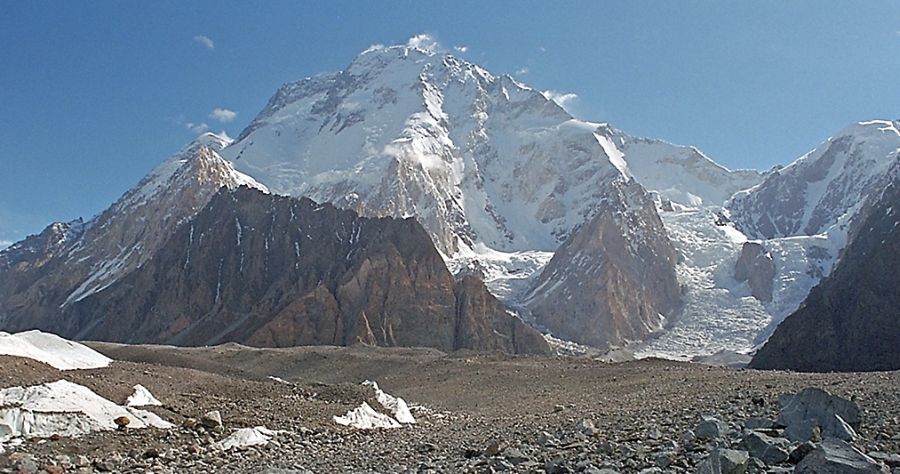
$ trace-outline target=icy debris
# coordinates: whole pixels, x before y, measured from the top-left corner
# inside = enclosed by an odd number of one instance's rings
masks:
[[[168,429],[174,426],[152,413],[134,408],[120,406],[98,395],[88,388],[65,380],[27,387],[13,387],[0,390],[0,431],[0,443],[6,443],[16,437],[49,437],[55,434],[63,436],[77,436],[96,431],[113,430],[117,428],[114,420],[120,417],[127,417],[130,421],[128,427],[137,429],[149,427]]]
[[[279,377],[275,376],[268,376],[268,379],[283,384],[289,385],[293,385],[292,383],[285,380]]]
[[[377,401],[386,409],[390,411],[398,422],[406,424],[413,424],[417,422],[411,413],[407,403],[401,398],[390,395],[380,389],[376,382],[367,380],[363,385],[372,387],[375,392]]]
[[[251,428],[242,428],[237,430],[232,434],[223,440],[213,444],[214,448],[226,451],[235,448],[245,448],[245,447],[266,445],[273,437],[277,436],[278,432],[267,428],[264,425]]]
[[[357,409],[349,411],[345,416],[333,416],[335,423],[359,429],[398,428],[405,424],[415,424],[416,422],[406,402],[401,398],[390,395],[380,389],[375,381],[365,380],[362,385],[374,388],[376,400],[383,408],[391,412],[392,416],[377,411],[364,401]]]
[[[29,358],[45,363],[59,370],[88,369],[105,367],[112,363],[111,359],[81,344],[67,340],[53,334],[34,330],[13,334],[0,332],[0,355],[6,355]]]
[[[134,392],[126,401],[126,406],[130,407],[153,406],[163,406],[162,402],[157,399],[148,389],[141,385],[138,384],[134,386]]]
[[[390,416],[377,412],[368,403],[364,402],[357,408],[350,411],[344,416],[333,416],[334,423],[359,429],[398,428],[402,426],[397,420]]]

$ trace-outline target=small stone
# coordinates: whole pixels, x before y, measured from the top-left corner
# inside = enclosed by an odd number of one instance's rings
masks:
[[[113,420],[116,425],[119,429],[124,429],[130,424],[130,420],[129,417],[125,416],[122,416],[118,417]]]
[[[83,455],[77,455],[74,460],[74,466],[77,467],[88,467],[91,463],[90,464],[90,459]]]
[[[593,421],[587,419],[583,419],[575,426],[578,431],[586,436],[595,436],[598,432],[598,431]]]
[[[500,440],[495,440],[490,442],[484,451],[484,454],[489,457],[492,457],[497,455],[509,445],[505,442]]]
[[[64,468],[58,465],[49,465],[44,467],[44,471],[45,471],[49,474],[62,474],[66,471],[65,470]]]
[[[424,443],[419,445],[416,449],[417,453],[423,454],[433,452],[437,450],[437,446],[431,443]]]
[[[744,421],[744,427],[750,430],[769,429],[774,427],[774,421],[764,418],[749,418]]]
[[[797,464],[803,460],[810,452],[814,451],[818,447],[812,442],[804,442],[796,446],[790,453],[789,458],[789,462],[793,464]]]
[[[212,429],[223,426],[222,418],[220,412],[216,409],[205,414],[201,417],[200,422],[203,426],[207,428]]]
[[[519,449],[508,447],[501,452],[502,456],[513,465],[518,465],[530,461],[530,459],[522,453]]]
[[[556,413],[561,412],[565,410],[565,406],[556,404],[553,409],[553,411]]]

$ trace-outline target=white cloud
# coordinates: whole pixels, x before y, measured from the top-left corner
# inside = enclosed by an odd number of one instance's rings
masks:
[[[469,50],[468,46],[462,45],[458,45],[453,47],[453,49],[460,53],[465,53]]]
[[[570,107],[578,100],[578,95],[574,93],[568,93],[555,91],[551,90],[543,91],[543,95],[548,99],[552,100],[562,107],[562,108],[571,113]]]
[[[215,45],[214,41],[210,38],[206,36],[202,35],[194,36],[194,41],[211,50],[215,49]]]
[[[544,46],[540,46],[538,49],[540,52],[545,53],[547,51],[545,47]]]
[[[213,120],[224,123],[233,121],[237,114],[237,112],[228,109],[220,108],[215,108],[209,113],[208,117]]]
[[[515,74],[518,75],[525,75],[529,73],[530,71],[528,67],[523,67],[515,71]]]
[[[0,250],[4,249],[8,247],[14,243],[14,242],[7,240],[0,240]]]
[[[431,53],[437,52],[442,48],[435,37],[427,33],[421,33],[410,38],[407,43],[406,47],[419,49]]]
[[[195,123],[189,122],[184,124],[186,128],[194,133],[199,134],[204,133],[210,130],[209,126],[205,123]]]

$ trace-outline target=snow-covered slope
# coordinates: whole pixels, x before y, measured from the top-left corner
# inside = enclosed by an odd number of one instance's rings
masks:
[[[606,138],[596,133],[599,125],[577,120],[541,93],[505,76],[494,76],[479,67],[452,56],[408,45],[370,48],[357,57],[345,71],[305,79],[282,87],[258,116],[222,154],[240,170],[258,179],[274,192],[327,201],[369,215],[415,216],[431,233],[439,249],[448,256],[473,249],[478,242],[499,251],[554,250],[574,227],[584,222],[613,179],[624,179],[620,154]]]
[[[762,181],[763,175],[755,170],[730,170],[714,162],[695,147],[676,145],[661,140],[635,137],[609,126],[603,126],[598,131],[598,135],[607,137],[619,149],[631,175],[647,189],[657,194],[661,200],[688,207],[721,206],[738,191],[754,186]]]
[[[111,363],[111,359],[82,344],[67,340],[53,334],[33,330],[14,334],[0,332],[0,354],[33,359],[47,364],[60,370],[86,369],[106,367]]]

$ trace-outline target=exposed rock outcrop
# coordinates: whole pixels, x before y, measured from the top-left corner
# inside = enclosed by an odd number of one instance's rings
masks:
[[[223,190],[192,220],[182,225],[150,261],[108,288],[71,305],[48,329],[70,337],[112,341],[203,345],[234,341],[257,346],[334,345],[367,344],[389,346],[426,346],[448,351],[465,348],[523,353],[549,353],[549,348],[541,335],[510,314],[475,278],[465,278],[457,284],[423,228],[415,220],[369,219],[313,201],[273,196],[243,187],[233,191]]]
[[[536,281],[526,302],[537,322],[559,336],[579,343],[600,347],[606,347],[644,339],[648,335],[662,328],[665,318],[672,315],[681,304],[680,290],[675,271],[677,256],[649,196],[640,185],[633,182],[618,183],[613,187],[615,195],[601,204],[596,215],[588,222],[574,231],[558,250]]]
[[[782,322],[751,362],[750,367],[764,369],[788,369],[804,371],[859,371],[900,369],[900,290],[900,231],[900,158],[879,187],[883,192],[869,200],[854,221],[850,234],[851,240],[833,273],[814,288],[798,310]]]
[[[748,282],[753,296],[760,301],[767,302],[772,300],[775,271],[775,266],[772,256],[760,243],[752,242],[745,242],[742,247],[741,254],[735,265],[735,279],[740,282]]]
[[[238,172],[217,153],[228,141],[214,134],[205,134],[159,165],[109,208],[86,223],[79,220],[65,224],[53,223],[41,233],[14,245],[0,253],[0,329],[15,331],[45,326],[64,307],[108,286],[145,263],[170,236],[177,226],[197,213],[221,187],[233,189],[243,184],[265,189],[252,179]]]

